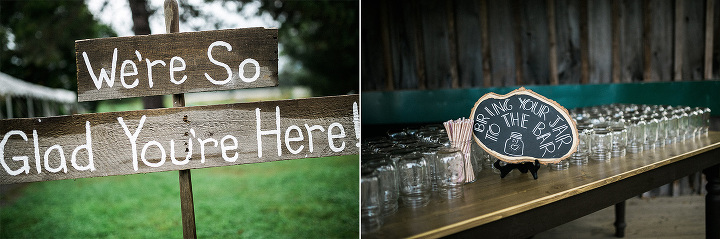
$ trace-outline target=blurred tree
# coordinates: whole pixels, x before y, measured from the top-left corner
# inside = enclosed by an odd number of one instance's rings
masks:
[[[296,1],[262,0],[259,13],[268,12],[273,18],[281,23],[279,30],[279,42],[282,46],[282,53],[288,55],[292,60],[290,69],[280,73],[280,78],[297,84],[309,86],[315,95],[335,95],[359,92],[359,2],[355,0],[348,0]],[[254,0],[241,0],[246,4]],[[241,4],[238,10],[247,5]]]
[[[110,27],[95,20],[83,1],[0,1],[0,71],[26,81],[55,88],[61,88],[76,91],[76,75],[75,50],[74,41],[84,39],[117,36]]]

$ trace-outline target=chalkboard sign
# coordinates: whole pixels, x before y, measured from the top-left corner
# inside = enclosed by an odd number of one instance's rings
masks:
[[[556,163],[568,157],[578,148],[578,134],[577,129],[567,110],[555,102],[522,87],[505,95],[500,95],[493,93],[486,94],[477,101],[472,110],[471,115],[473,122],[473,135],[474,141],[490,154],[508,163],[533,162],[537,159],[541,164]]]

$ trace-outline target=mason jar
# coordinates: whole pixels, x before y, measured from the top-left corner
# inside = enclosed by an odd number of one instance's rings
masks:
[[[466,170],[464,157],[461,151],[455,148],[442,148],[437,152],[436,165],[438,184],[440,195],[450,199],[463,197],[464,191],[464,185],[466,181]]]
[[[591,158],[595,160],[606,160],[610,159],[611,153],[612,141],[612,137],[613,137],[612,133],[605,128],[594,128],[594,133],[592,138],[591,153]]]
[[[410,153],[399,158],[398,169],[400,177],[400,197],[404,204],[409,207],[414,208],[426,206],[430,202],[431,183],[428,164],[425,158],[420,154]]]
[[[382,202],[378,177],[376,171],[370,168],[362,168],[361,173],[361,183],[360,187],[361,189],[361,229],[363,233],[373,232],[379,230],[382,225]]]

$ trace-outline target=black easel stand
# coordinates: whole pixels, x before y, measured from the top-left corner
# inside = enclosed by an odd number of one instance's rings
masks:
[[[540,167],[540,164],[538,160],[535,160],[535,162],[528,162],[517,164],[508,164],[504,166],[500,166],[499,162],[501,161],[499,160],[498,160],[494,162],[493,166],[501,171],[500,176],[502,179],[514,169],[518,169],[521,173],[527,173],[529,170],[535,180],[539,177],[537,173]]]

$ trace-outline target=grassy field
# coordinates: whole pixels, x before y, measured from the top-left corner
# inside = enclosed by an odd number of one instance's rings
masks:
[[[198,238],[355,238],[359,237],[358,202],[358,171],[359,161],[357,156],[318,158],[192,170],[192,174],[197,230]],[[169,172],[31,183],[11,203],[0,208],[0,238],[181,238],[182,234],[178,179],[178,172]]]

